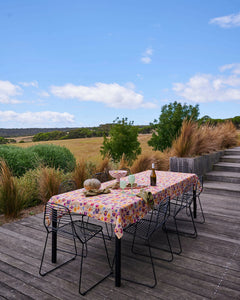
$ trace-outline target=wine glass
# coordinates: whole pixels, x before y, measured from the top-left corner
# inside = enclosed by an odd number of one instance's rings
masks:
[[[123,180],[121,180],[120,183],[120,188],[122,189],[122,193],[125,193],[124,190],[127,184],[127,182]]]
[[[135,181],[135,177],[133,174],[128,176],[128,180],[131,185],[131,194],[129,195],[133,196],[134,195],[133,192],[133,185]]]

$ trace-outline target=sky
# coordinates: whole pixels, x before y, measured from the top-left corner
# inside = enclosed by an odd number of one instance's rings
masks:
[[[193,105],[199,104],[200,117],[207,115],[213,118],[229,118],[240,115],[240,0],[109,0],[0,0],[0,128],[59,127],[89,127],[112,122],[117,118],[127,118],[136,125],[147,125],[160,117],[162,106],[175,101]]]

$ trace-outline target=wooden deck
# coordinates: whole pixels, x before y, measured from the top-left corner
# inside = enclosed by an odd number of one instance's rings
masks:
[[[113,276],[109,278],[83,298],[88,299],[240,299],[240,198],[230,198],[221,196],[202,194],[202,201],[206,218],[206,224],[197,224],[198,236],[195,240],[188,237],[181,237],[183,251],[181,255],[175,255],[173,262],[155,261],[156,270],[158,279],[158,284],[154,289],[148,288],[123,281],[120,288],[115,288]],[[0,299],[79,299],[78,286],[79,261],[78,259],[46,276],[42,277],[38,275],[39,266],[45,234],[45,230],[42,224],[42,214],[0,226]],[[131,259],[129,237],[125,233],[122,243],[123,252],[122,265],[122,276],[136,277],[137,279],[150,278],[151,274],[151,269],[147,259],[144,263]],[[99,268],[104,271],[103,265],[104,260],[103,251],[101,247],[102,239],[96,239],[89,246],[89,253],[93,254],[86,259],[86,276],[89,281],[95,278]],[[114,240],[106,242],[112,258],[114,250]]]

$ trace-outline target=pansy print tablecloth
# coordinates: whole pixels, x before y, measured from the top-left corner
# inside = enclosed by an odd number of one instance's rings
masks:
[[[83,193],[86,189],[79,189],[77,190],[53,196],[49,201],[51,203],[58,203],[67,207],[71,212],[75,213],[84,214],[88,216],[105,222],[114,224],[115,226],[114,232],[118,238],[121,238],[123,234],[123,228],[127,225],[135,222],[145,216],[150,209],[146,203],[139,197],[130,195],[131,191],[126,189],[123,194],[121,189],[111,190],[111,193],[89,197],[85,197]],[[186,186],[196,185],[201,189],[200,182],[196,174],[170,172],[156,171],[157,179],[157,186],[150,186],[150,176],[151,170],[135,174],[135,181],[139,187],[133,189],[133,193],[136,194],[140,191],[139,188],[144,187],[144,189],[152,193],[156,204],[160,203],[164,199],[169,195],[171,199],[176,196],[180,196]],[[110,181],[108,182],[102,183],[101,188],[105,188],[114,181]],[[122,179],[128,181],[126,177]]]

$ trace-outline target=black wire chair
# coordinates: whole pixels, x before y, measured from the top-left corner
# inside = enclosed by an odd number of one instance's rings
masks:
[[[101,183],[105,182],[109,180],[109,176],[107,172],[103,171],[104,172],[99,172],[94,174],[93,177],[94,178],[98,179]]]
[[[192,192],[194,188],[193,184],[188,186],[186,186],[181,196],[171,199],[170,205],[171,209],[171,213],[174,219],[175,224],[179,229],[179,225],[176,224],[179,222],[191,222],[192,224],[192,231],[188,231],[178,230],[179,235],[185,235],[194,238],[198,237],[197,236],[197,230],[193,216],[192,208],[193,198],[193,194]],[[183,217],[181,213],[185,210],[186,210],[186,215],[185,213]]]
[[[62,182],[61,182],[58,189],[58,194],[60,194],[75,190],[77,189],[77,185],[75,181],[73,180],[66,180]]]
[[[148,214],[146,218],[141,219],[137,222],[128,226],[123,230],[126,232],[133,235],[133,238],[131,250],[135,254],[151,258],[150,259],[152,268],[153,276],[153,284],[148,284],[124,278],[123,279],[128,281],[134,283],[153,288],[156,286],[157,282],[156,274],[154,265],[153,260],[154,259],[162,260],[170,262],[173,260],[173,253],[168,234],[168,231],[166,227],[166,223],[169,215],[169,205],[170,201],[169,197],[165,198],[157,207]],[[170,254],[170,258],[168,259],[153,256],[151,248],[167,251],[164,249],[151,246],[150,240],[154,233],[156,233],[159,229],[163,229],[163,232],[165,232],[167,238],[168,250],[167,250]],[[136,238],[139,238],[145,241],[146,245],[148,248],[149,254],[144,254],[136,251],[134,247]]]
[[[44,276],[70,262],[78,256],[82,257],[81,258],[80,266],[79,287],[79,292],[81,295],[85,295],[91,290],[112,274],[112,267],[110,262],[108,253],[104,237],[101,226],[87,222],[83,222],[82,220],[73,221],[72,217],[68,208],[64,206],[59,204],[47,203],[45,207],[44,218],[44,225],[46,229],[47,234],[44,246],[43,253],[39,270],[39,275]],[[99,234],[103,235],[102,236],[104,246],[109,267],[109,273],[103,277],[98,281],[83,291],[82,290],[82,278],[83,260],[86,256],[84,254],[84,246],[93,238]],[[70,244],[61,240],[61,248],[56,247],[56,252],[62,252],[66,254],[71,254],[71,258],[66,261],[59,264],[51,268],[44,272],[42,270],[48,242],[49,234],[53,234],[57,235],[57,239],[60,238],[68,239],[72,240],[72,244],[73,250],[67,250],[70,248]],[[77,241],[79,241],[82,247],[79,255],[77,251]]]
[[[201,217],[200,220],[195,220],[195,223],[199,223],[201,224],[205,223],[205,218],[201,202],[200,197],[201,194],[203,190],[203,177],[202,175],[198,175],[199,179],[201,183],[202,189],[201,189],[196,185],[194,188],[196,192],[196,198],[198,201],[198,202],[200,209],[201,213]],[[193,197],[193,192],[192,190],[188,192],[191,197]]]

